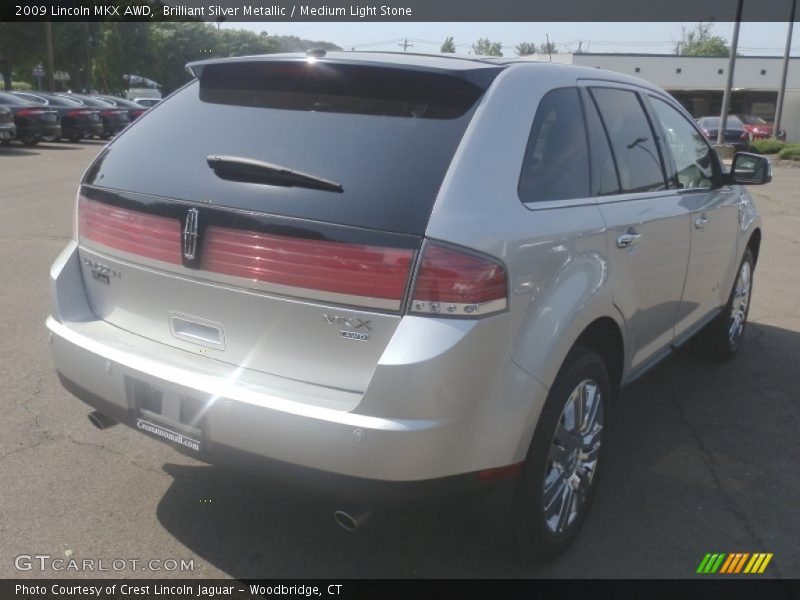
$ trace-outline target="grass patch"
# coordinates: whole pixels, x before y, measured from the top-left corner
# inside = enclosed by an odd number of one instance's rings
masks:
[[[800,160],[800,143],[793,143],[787,144],[778,152],[778,157],[782,159],[789,160]]]
[[[773,139],[762,139],[760,140],[755,140],[750,143],[750,151],[759,154],[777,154],[787,146],[786,142]]]

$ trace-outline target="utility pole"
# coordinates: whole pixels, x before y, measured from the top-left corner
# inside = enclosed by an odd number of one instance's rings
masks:
[[[413,44],[409,44],[408,39],[409,38],[405,38],[403,43],[397,45],[402,47],[404,52],[406,52],[408,47],[412,47],[413,49],[414,45]]]
[[[738,0],[734,27],[729,59],[726,87],[723,96],[723,100],[720,124],[717,139],[717,145],[722,145],[724,142],[724,134],[728,116],[730,99],[733,83],[735,61],[738,44],[739,31],[742,13],[743,4],[743,0]]]
[[[548,56],[549,58],[549,62],[552,62],[552,51],[549,38],[549,34],[546,33],[546,40]]]
[[[774,120],[772,137],[776,140],[780,129],[787,79],[793,29],[793,24],[795,17],[797,0],[792,0],[789,20],[784,57],[783,59],[781,84],[778,95]]]
[[[51,93],[55,91],[54,86],[54,61],[52,35],[52,23],[49,21],[45,21],[44,25],[45,29],[46,62],[47,91]]]

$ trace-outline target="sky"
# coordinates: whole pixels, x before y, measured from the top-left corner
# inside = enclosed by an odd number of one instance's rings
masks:
[[[222,27],[250,29],[256,32],[264,31],[277,35],[292,35],[316,41],[329,41],[349,50],[403,50],[399,45],[406,39],[413,45],[408,51],[421,52],[438,52],[441,44],[448,35],[454,37],[458,53],[467,54],[472,43],[483,36],[502,43],[504,56],[514,56],[513,49],[520,42],[544,43],[548,34],[561,52],[576,51],[580,45],[584,52],[623,52],[672,53],[675,44],[681,37],[682,26],[690,30],[696,23],[596,23],[582,22],[560,23],[475,23],[352,22],[342,23],[263,22],[235,23],[224,23]],[[763,23],[743,22],[740,29],[739,53],[743,55],[783,55],[788,23]],[[713,23],[711,32],[729,41],[733,30],[733,23]],[[792,56],[800,56],[800,27],[795,27],[792,49]]]

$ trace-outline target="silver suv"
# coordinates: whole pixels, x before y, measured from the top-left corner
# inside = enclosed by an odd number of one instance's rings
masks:
[[[205,460],[250,464],[295,480],[305,476],[358,503],[337,512],[339,523],[353,530],[367,518],[373,498],[393,499],[487,488],[505,483],[515,490],[510,524],[523,555],[539,559],[555,556],[574,538],[589,509],[603,463],[604,431],[613,399],[621,389],[696,334],[708,355],[730,360],[741,344],[761,237],[759,214],[741,183],[767,183],[772,175],[767,159],[739,153],[727,172],[691,118],[667,93],[641,80],[595,69],[523,61],[361,53],[229,58],[191,63],[194,80],[147,113],[102,151],[83,176],[77,197],[74,237],[52,268],[52,313],[48,320],[54,364],[65,388],[96,410],[89,417],[101,429],[119,421]]]

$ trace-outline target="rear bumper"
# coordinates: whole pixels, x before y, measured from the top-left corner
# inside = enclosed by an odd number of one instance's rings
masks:
[[[130,123],[130,121],[126,121],[116,120],[112,121],[108,120],[105,120],[102,125],[102,133],[106,135],[116,135],[127,127]]]
[[[455,387],[446,385],[447,374],[436,361],[447,360],[439,356],[414,364],[379,365],[368,390],[362,393],[334,389],[249,370],[144,338],[97,319],[86,301],[76,246],[72,242],[52,267],[52,312],[47,322],[54,365],[66,388],[91,406],[124,423],[135,426],[141,413],[131,386],[140,382],[199,401],[203,406],[201,457],[214,462],[251,463],[250,457],[271,465],[291,464],[315,475],[310,479],[325,480],[321,475],[344,478],[350,488],[359,486],[358,480],[370,480],[370,486],[405,484],[422,491],[439,485],[434,481],[462,475],[453,487],[482,483],[477,473],[523,461],[533,426],[547,391],[508,358],[490,372],[478,374],[476,381],[487,379],[486,385],[470,384],[474,394],[452,397]],[[416,403],[428,414],[407,414]],[[182,433],[180,423],[171,428]],[[429,397],[420,400],[420,389]]]
[[[66,125],[62,124],[62,135],[67,138],[72,137],[86,137],[99,136],[103,134],[103,124],[98,122],[96,123],[77,123]]]
[[[42,139],[51,139],[61,137],[61,126],[57,124],[53,125],[48,124],[44,125],[35,124],[33,125],[17,126],[17,137],[21,139],[29,138]]]
[[[497,478],[483,478],[476,472],[416,481],[389,481],[338,474],[277,460],[218,442],[208,442],[200,453],[175,447],[182,453],[209,463],[231,467],[266,480],[337,498],[345,502],[355,502],[369,506],[385,506],[450,499],[455,496],[475,495],[513,489],[516,481],[516,473]],[[60,381],[65,389],[89,406],[138,431],[136,417],[130,412],[92,393],[58,373]]]

